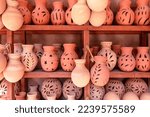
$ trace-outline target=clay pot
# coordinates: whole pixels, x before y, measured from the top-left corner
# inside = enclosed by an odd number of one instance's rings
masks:
[[[21,56],[21,60],[25,67],[25,71],[28,72],[30,72],[34,70],[38,62],[38,59],[36,55],[33,51],[33,45],[22,45],[23,49],[22,55]]]
[[[14,53],[17,54],[21,54],[23,50],[22,45],[22,43],[14,43]]]
[[[75,53],[76,44],[72,43],[68,44],[70,43],[62,45],[64,46],[64,52],[61,57],[61,66],[64,71],[72,71],[75,67],[75,61],[74,60],[79,58],[76,52]]]
[[[95,12],[99,12],[105,10],[106,6],[107,8],[108,0],[87,0],[88,7],[93,11]]]
[[[2,71],[0,74],[0,81],[4,79],[4,76]]]
[[[37,92],[37,99],[39,100],[41,97],[40,92],[38,90],[38,85],[30,85],[29,88],[29,92]]]
[[[0,15],[5,11],[6,7],[6,0],[0,0]]]
[[[69,93],[71,94],[67,94],[67,100],[75,100],[75,93]]]
[[[27,100],[38,100],[37,97],[37,92],[28,92],[27,95]]]
[[[74,93],[75,93],[75,99],[77,100],[81,98],[83,92],[82,88],[80,88],[74,85],[74,84],[71,79],[69,79],[65,80],[65,82],[63,84],[63,95],[66,100],[68,97],[67,95]]]
[[[122,51],[121,55],[118,60],[118,67],[123,71],[129,71],[127,72],[132,71],[133,71],[135,67],[135,59],[132,54],[133,47],[122,47],[121,50]]]
[[[121,99],[122,97],[123,96],[125,92],[125,89],[124,85],[120,80],[110,79],[108,83],[106,85],[106,92],[112,91],[116,93]]]
[[[41,58],[41,66],[44,71],[55,71],[57,69],[59,62],[58,57],[55,52],[55,47],[53,46],[43,46],[44,52]]]
[[[29,9],[28,8],[28,1],[26,0],[17,0],[19,3],[19,7],[18,8],[21,13],[22,13],[24,20],[24,24],[30,24],[31,22],[31,13]]]
[[[50,20],[50,16],[49,12],[46,7],[47,1],[45,0],[35,0],[35,4],[36,6],[34,10],[32,12],[32,19],[33,23],[37,25],[41,25],[48,24]]]
[[[142,94],[141,93],[140,100],[150,100],[150,92],[147,92]]]
[[[102,25],[102,23],[103,25],[106,19],[106,12],[104,9],[103,11],[97,12],[92,11],[91,14],[91,18],[90,16],[89,22],[90,22],[92,26],[98,27]]]
[[[16,94],[15,95],[16,100],[26,100],[26,92],[19,92]]]
[[[73,5],[78,1],[76,0],[68,0],[68,4],[69,6],[65,13],[65,17],[66,23],[70,25],[74,25],[74,23],[71,16],[71,13]]]
[[[120,97],[114,92],[110,91],[108,92],[104,95],[103,101],[104,100],[120,100]]]
[[[139,98],[135,93],[131,92],[126,92],[123,96],[122,100],[139,100]]]
[[[105,94],[105,88],[100,86],[96,86],[91,83],[90,86],[90,99],[93,100],[102,100]]]
[[[149,0],[138,0],[136,1],[137,7],[135,11],[135,24],[140,25],[148,25],[150,22],[150,11],[149,4]]]
[[[2,17],[0,15],[0,31],[4,26],[4,25],[2,21]]]
[[[90,17],[90,10],[87,5],[86,2],[86,0],[78,0],[78,2],[72,7],[71,16],[74,23],[78,25],[82,25],[87,23]]]
[[[143,79],[129,79],[125,82],[125,86],[126,92],[131,91],[137,95],[138,96],[139,96],[144,93],[148,91],[148,87],[146,83]]]
[[[17,8],[19,4],[18,1],[14,0],[6,0],[7,2],[8,7],[7,8],[3,14],[2,15],[2,21],[5,27],[10,30],[13,31],[19,30],[22,26],[24,21],[23,18],[22,14],[21,13],[18,9],[19,8]],[[10,19],[12,20],[7,20]]]
[[[52,94],[56,94],[57,95],[56,98],[57,100],[61,95],[62,91],[62,87],[61,82],[57,79],[47,79],[43,81],[41,88],[41,93],[44,99],[47,99],[47,96]]]
[[[0,73],[2,73],[6,67],[7,63],[7,60],[4,54],[3,53],[5,49],[5,46],[0,44]]]
[[[52,3],[54,4],[53,5],[54,9],[51,14],[51,21],[53,25],[61,25],[65,24],[65,13],[63,9],[63,2],[61,1],[56,1]]]
[[[19,80],[23,78],[24,73],[25,69],[24,65],[21,63],[20,58],[20,54],[8,54],[9,60],[7,66],[3,72],[4,76],[6,80],[12,83],[18,82]]]
[[[106,19],[104,23],[106,25],[111,25],[113,23],[114,17],[113,11],[112,11],[110,7],[111,1],[112,0],[108,0],[108,3],[106,9]]]
[[[149,47],[137,47],[138,52],[136,56],[136,69],[140,71],[149,71],[150,69],[150,58],[149,51]]]
[[[133,11],[130,7],[131,3],[131,0],[121,0],[119,6],[119,10],[116,15],[116,20],[118,24],[123,25],[132,25],[134,21],[135,16]]]
[[[91,72],[91,80],[94,85],[98,86],[102,86],[106,85],[109,80],[109,75],[110,75],[108,67],[106,65],[106,58],[102,56],[96,56],[94,57],[95,63],[91,69],[90,74]]]
[[[106,63],[108,68],[109,68],[110,71],[113,70],[116,65],[117,61],[117,56],[114,51],[111,50],[111,48],[112,42],[101,42],[102,49],[98,52],[98,55],[106,57],[107,59]]]
[[[55,94],[51,94],[47,95],[47,100],[56,100],[56,96],[58,96],[54,93]]]

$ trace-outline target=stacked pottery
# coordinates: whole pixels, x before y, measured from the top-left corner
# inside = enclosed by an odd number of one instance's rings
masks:
[[[23,50],[22,45],[22,43],[14,43],[14,53],[19,54],[21,54]]]
[[[137,7],[135,11],[135,24],[140,25],[148,25],[150,22],[150,9],[148,3],[149,5],[149,0],[138,0],[136,1]]]
[[[135,15],[134,14],[133,10],[130,8],[131,2],[131,0],[121,0],[119,6],[119,10],[116,15],[116,20],[118,24],[123,25],[129,25],[133,24]]]
[[[53,25],[61,25],[65,24],[65,13],[63,9],[63,2],[61,1],[56,1],[52,3],[54,4],[53,5],[54,9],[51,14],[51,21]]]
[[[33,23],[37,25],[41,25],[48,24],[50,20],[50,16],[49,12],[46,7],[46,2],[47,4],[46,0],[35,0],[36,7],[35,8],[32,12],[32,19]]]

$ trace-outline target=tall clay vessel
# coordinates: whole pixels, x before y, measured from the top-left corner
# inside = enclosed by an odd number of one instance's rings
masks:
[[[36,7],[35,8],[32,12],[32,17],[33,23],[37,25],[41,25],[48,24],[50,20],[50,16],[49,12],[46,7],[46,2],[47,4],[46,0],[35,0]]]
[[[131,0],[121,0],[119,6],[119,10],[116,15],[116,20],[118,24],[123,25],[129,25],[133,24],[135,16],[133,11],[130,7],[131,3]]]
[[[4,45],[1,45],[0,43],[0,73],[2,73],[2,71],[6,68],[7,62],[7,60],[4,54],[3,53],[3,52],[5,49]]]
[[[6,7],[6,0],[0,0],[0,15],[5,11]]]
[[[136,0],[137,7],[135,11],[135,24],[140,25],[148,25],[150,22],[150,11],[149,4],[149,0]]]

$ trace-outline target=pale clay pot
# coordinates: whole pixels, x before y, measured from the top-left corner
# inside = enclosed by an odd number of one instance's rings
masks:
[[[27,100],[38,100],[37,97],[37,92],[28,92],[27,95]]]
[[[0,0],[0,15],[5,11],[6,7],[6,0]]]

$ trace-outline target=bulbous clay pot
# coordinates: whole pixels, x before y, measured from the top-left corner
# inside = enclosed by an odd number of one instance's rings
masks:
[[[5,51],[5,46],[0,44],[0,73],[3,72],[6,67],[7,63],[7,60],[4,54],[3,53],[4,49]]]
[[[138,52],[136,56],[136,69],[140,71],[149,71],[150,69],[150,58],[149,51],[149,47],[137,47]]]
[[[95,12],[99,12],[105,10],[106,6],[107,8],[108,0],[87,0],[88,7],[93,11]]]
[[[98,86],[102,86],[106,85],[109,80],[109,75],[110,75],[108,67],[106,65],[106,58],[102,56],[96,56],[94,57],[95,63],[91,69],[90,74],[91,72],[91,80],[94,85]]]
[[[132,54],[132,52],[133,48],[131,47],[122,47],[121,50],[122,51],[121,55],[118,60],[118,67],[123,71],[129,71],[127,72],[132,71],[133,71],[135,67],[135,59]]]
[[[23,18],[22,14],[21,13],[18,9],[19,8],[17,8],[19,4],[17,0],[6,0],[7,2],[8,7],[7,8],[3,14],[2,15],[2,21],[5,27],[10,30],[13,31],[19,30],[22,26],[24,21]],[[10,19],[12,20],[7,20]]]
[[[84,87],[89,83],[90,79],[90,75],[89,71],[85,66],[85,64],[86,60],[84,59],[75,59],[76,66],[73,70],[71,74],[71,78],[74,84],[78,87]]]
[[[16,94],[15,95],[16,100],[26,100],[26,92],[19,92]]]
[[[132,25],[134,21],[135,16],[133,11],[130,7],[131,3],[131,0],[121,0],[119,6],[119,10],[116,15],[116,20],[118,24],[123,25]]]
[[[19,3],[19,7],[18,8],[21,13],[22,13],[24,20],[24,24],[30,24],[31,22],[31,12],[28,8],[28,1],[26,0],[17,0]]]
[[[72,7],[71,16],[74,23],[78,25],[82,25],[88,22],[88,21],[90,17],[90,10],[87,5],[86,2],[86,0],[78,0],[78,2]]]
[[[141,93],[140,100],[150,100],[150,92],[146,92],[142,94]]]
[[[33,51],[33,45],[22,45],[23,49],[22,55],[21,56],[21,60],[25,67],[25,71],[28,72],[33,71],[35,68],[38,62],[38,59],[36,55]]]
[[[129,92],[131,91],[127,92],[123,95],[122,101],[123,100],[139,100],[139,97],[133,92]]]
[[[91,24],[92,25],[96,27],[98,27],[102,25],[102,23],[103,25],[106,19],[106,12],[104,9],[103,11],[97,12],[92,11],[91,13],[91,17],[90,17],[89,21]]]
[[[137,7],[135,11],[135,24],[140,25],[148,25],[150,22],[150,11],[149,4],[149,0],[138,0],[136,1]]]
[[[59,62],[58,57],[55,52],[55,47],[53,46],[43,46],[44,52],[41,58],[41,66],[44,71],[55,71],[58,67]]]
[[[130,91],[134,92],[137,96],[139,96],[144,93],[148,91],[148,87],[146,83],[143,79],[129,79],[125,82],[125,86],[126,92]]]
[[[104,95],[103,101],[104,100],[120,100],[119,96],[114,92],[110,91],[108,92]]]
[[[108,66],[109,70],[113,70],[116,65],[117,61],[117,56],[114,51],[111,50],[111,48],[112,42],[101,42],[102,49],[98,52],[98,55],[106,57],[107,59],[106,64],[107,62],[107,68]]]
[[[53,5],[54,9],[51,14],[51,21],[53,25],[61,25],[65,24],[65,13],[63,9],[63,2],[61,1],[56,1],[52,3],[54,4]]]
[[[47,4],[46,0],[35,0],[35,4],[36,6],[34,10],[32,12],[32,19],[33,23],[37,25],[41,25],[48,24],[50,20],[50,14],[46,7],[46,2]]]
[[[76,44],[72,43],[68,44],[64,44],[63,47],[64,45],[64,52],[61,57],[61,66],[64,71],[72,71],[75,67],[75,61],[74,60],[79,58],[76,52],[75,51]]]
[[[0,31],[4,26],[4,25],[2,21],[2,17],[0,15]]]
[[[120,80],[110,79],[108,83],[106,85],[106,92],[112,91],[116,93],[121,99],[122,97],[123,96],[125,92],[125,89],[124,85]]]
[[[69,6],[65,13],[65,17],[66,23],[70,25],[74,25],[74,23],[71,16],[71,13],[73,5],[78,1],[76,0],[68,0],[68,4]]]
[[[5,11],[6,7],[6,0],[0,0],[0,15]]]
[[[22,43],[14,43],[14,53],[19,54],[21,54],[23,50],[22,45]]]
[[[63,84],[63,95],[66,100],[68,96],[67,95],[74,93],[75,93],[75,99],[77,100],[81,98],[83,92],[82,88],[80,88],[75,85],[74,84],[71,79],[69,79],[65,80],[65,82]]]
[[[20,58],[20,54],[8,54],[9,60],[7,66],[3,72],[5,79],[9,82],[13,83],[18,82],[21,78],[22,80],[25,70],[25,68],[23,64],[21,63]]]
[[[91,83],[90,86],[90,99],[93,100],[102,100],[105,94],[105,88],[100,86],[95,86],[95,85]]]

